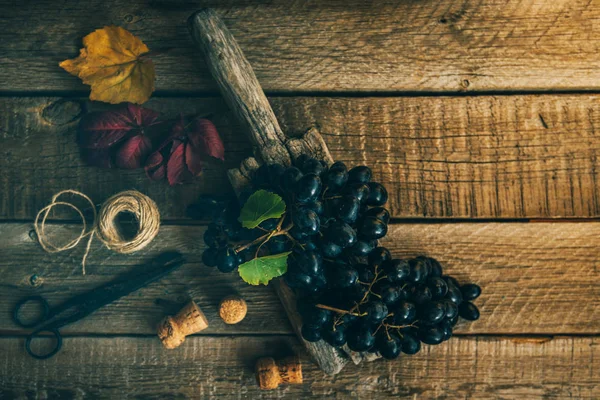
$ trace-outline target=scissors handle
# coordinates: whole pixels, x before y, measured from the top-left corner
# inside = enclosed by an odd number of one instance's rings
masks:
[[[34,332],[27,337],[25,343],[25,347],[26,351],[31,357],[42,360],[50,358],[56,354],[62,347],[62,337],[57,329],[50,329],[46,330],[39,330]],[[31,349],[31,343],[33,339],[40,337],[39,334],[43,332],[51,333],[55,339],[55,346],[52,350],[47,353],[43,354],[34,353]]]
[[[13,319],[15,323],[24,328],[30,328],[40,324],[42,322],[48,318],[50,311],[50,307],[47,301],[43,297],[39,296],[29,296],[21,300],[15,307],[13,313]],[[20,311],[24,305],[31,302],[39,303],[42,307],[41,314],[36,318],[29,322],[23,322],[21,318]]]

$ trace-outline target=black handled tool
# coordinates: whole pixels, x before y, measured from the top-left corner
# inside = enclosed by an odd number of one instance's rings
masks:
[[[46,359],[55,355],[62,348],[62,338],[58,329],[86,317],[98,309],[158,280],[167,275],[184,264],[185,258],[178,252],[167,252],[160,255],[145,265],[141,266],[111,282],[85,293],[75,296],[57,307],[51,308],[46,300],[40,296],[30,296],[23,299],[16,305],[13,314],[14,321],[22,327],[27,328],[37,327],[26,339],[25,348],[28,354],[37,359]],[[36,354],[30,349],[31,341],[42,332],[52,333],[56,340],[56,344],[53,350],[45,354]],[[35,321],[24,323],[20,317],[20,310],[28,302],[36,302],[42,305],[42,313]]]

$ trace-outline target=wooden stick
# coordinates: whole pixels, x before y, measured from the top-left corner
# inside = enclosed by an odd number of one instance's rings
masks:
[[[255,156],[267,163],[278,163],[289,166],[292,159],[303,153],[308,153],[331,164],[332,160],[326,145],[316,129],[309,129],[303,137],[288,140],[280,128],[273,111],[251,67],[233,36],[215,12],[209,8],[195,12],[188,20],[188,27],[195,42],[203,54],[207,64],[222,94],[239,121],[246,126],[249,137],[255,147]],[[336,374],[349,362],[345,354],[322,341],[315,343],[305,342],[300,335],[301,319],[296,309],[296,297],[291,289],[281,280],[275,280],[275,288],[295,330],[313,358],[324,372],[331,375]],[[230,170],[228,176],[238,195],[249,182],[253,169],[258,167],[257,161],[253,158],[244,161],[239,169]]]

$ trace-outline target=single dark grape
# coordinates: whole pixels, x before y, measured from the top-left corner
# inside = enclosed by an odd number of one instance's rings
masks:
[[[439,328],[442,330],[443,336],[443,341],[449,340],[452,336],[453,331],[451,322],[447,321],[443,321],[439,324]]]
[[[377,324],[387,317],[388,311],[387,307],[382,301],[376,300],[368,303],[364,308],[363,312],[368,314],[364,317],[370,324]]]
[[[343,325],[339,325],[334,328],[325,330],[322,334],[323,339],[332,346],[336,347],[340,347],[346,344],[346,330]]]
[[[401,301],[393,310],[394,314],[394,321],[396,325],[407,325],[415,321],[417,314],[417,306],[413,303],[405,301]]]
[[[298,229],[305,234],[309,236],[315,235],[319,232],[320,226],[320,219],[316,212],[308,208],[302,207],[298,207],[293,214],[293,219],[294,227]]]
[[[431,277],[442,277],[443,273],[443,269],[441,265],[438,261],[433,258],[428,258],[429,263],[431,267],[429,275]]]
[[[348,173],[348,181],[351,183],[357,182],[360,183],[367,183],[371,180],[372,172],[370,168],[366,166],[358,166],[351,169]]]
[[[395,359],[400,355],[402,346],[401,347],[400,339],[394,334],[389,334],[389,336],[384,333],[378,335],[375,346],[377,350],[383,358],[390,360]]]
[[[446,275],[442,276],[442,278],[449,284],[451,284],[457,287],[458,288],[460,288],[460,285],[458,281],[453,277]]]
[[[458,308],[459,314],[459,316],[467,320],[472,321],[478,320],[480,316],[480,313],[477,307],[472,303],[468,301],[465,301],[460,304]]]
[[[343,162],[335,162],[324,175],[324,181],[327,186],[333,189],[337,189],[343,187],[346,183],[348,179],[348,173],[347,168]]]
[[[369,265],[373,266],[377,266],[381,267],[385,262],[392,259],[391,253],[387,248],[383,247],[376,247],[368,256]]]
[[[321,256],[318,251],[308,250],[302,250],[300,247],[298,250],[294,250],[288,257],[288,264],[289,268],[295,271],[299,271],[310,276],[314,276],[320,274],[322,270],[322,260]]]
[[[347,334],[347,343],[349,348],[354,351],[359,352],[366,351],[373,347],[375,339],[370,330],[368,326],[360,325],[349,330]]]
[[[423,304],[432,300],[432,295],[430,289],[426,286],[422,284],[417,284],[410,287],[410,296],[411,300],[417,304]]]
[[[419,329],[418,338],[423,342],[430,345],[436,345],[441,343],[444,339],[444,331],[437,326],[427,326]]]
[[[324,272],[320,272],[320,273],[313,276],[312,278],[313,282],[313,286],[318,290],[325,289],[327,285],[327,281]]]
[[[459,305],[462,303],[463,299],[462,294],[459,288],[456,286],[452,284],[448,284],[448,293],[446,294],[446,298],[450,300],[456,304]],[[447,283],[449,282],[448,280]]]
[[[332,313],[331,311],[316,307],[312,307],[308,310],[307,310],[303,316],[303,323],[313,326],[321,326],[328,322],[332,318]]]
[[[351,268],[334,268],[330,273],[328,278],[328,282],[332,285],[339,288],[346,288],[350,287],[355,284],[358,279],[359,274],[355,269]]]
[[[427,269],[426,261],[422,258],[416,258],[409,261],[410,267],[410,272],[408,280],[412,282],[424,282],[427,278],[428,273]]]
[[[312,342],[316,342],[320,340],[321,340],[321,326],[315,326],[307,324],[303,324],[301,331],[302,337],[307,341]]]
[[[342,248],[350,247],[355,243],[357,238],[356,233],[352,227],[346,223],[340,220],[336,220],[331,222],[325,232],[325,238],[330,241],[336,244]]]
[[[338,256],[342,253],[343,249],[339,246],[336,244],[332,242],[326,242],[322,244],[320,248],[322,253],[324,257],[329,258],[334,258]]]
[[[365,264],[359,264],[355,266],[359,274],[359,280],[364,283],[370,283],[375,279],[375,275],[372,268],[369,266]]]
[[[311,174],[320,175],[324,173],[327,169],[325,165],[318,160],[313,158],[308,158],[299,169],[305,174]]]
[[[379,220],[374,217],[365,217],[361,222],[358,228],[358,233],[361,238],[370,239],[379,239],[385,236],[387,232],[388,228],[386,224]]]
[[[285,281],[290,287],[294,288],[303,289],[307,288],[312,285],[313,281],[312,277],[304,273],[300,272],[296,272],[288,271],[284,276]]]
[[[296,187],[296,199],[301,202],[305,203],[312,202],[316,201],[321,191],[321,180],[317,175],[313,174],[307,174],[298,180]]]
[[[310,209],[314,211],[316,214],[320,216],[324,214],[324,207],[322,202],[320,201],[313,201],[315,202],[307,203],[305,206]]]
[[[367,204],[371,206],[382,206],[387,202],[388,198],[388,193],[385,187],[381,184],[377,182],[369,182],[368,184],[370,191],[367,201]]]
[[[451,325],[453,328],[456,325],[459,319],[459,317],[458,313],[453,317],[448,319],[448,321]]]
[[[378,294],[381,296],[381,300],[385,303],[388,308],[392,307],[396,303],[400,300],[400,296],[401,288],[396,286],[390,286],[392,285],[384,287],[382,290],[380,290]]]
[[[433,299],[441,299],[447,294],[448,290],[448,285],[444,280],[439,277],[430,277],[427,281],[427,285],[430,289],[432,293]]]
[[[358,240],[352,247],[351,249],[353,254],[359,257],[361,257],[368,256],[377,245],[377,241],[375,240]]]
[[[418,353],[421,348],[421,344],[419,340],[411,334],[407,333],[403,333],[400,337],[401,347],[402,352],[406,354],[412,355]]]
[[[385,223],[386,224],[388,224],[390,219],[390,215],[388,210],[382,207],[374,207],[372,208],[367,209],[369,210],[364,211],[364,216],[367,217],[374,217],[379,220]]]
[[[427,324],[431,325],[436,324],[443,320],[446,314],[446,307],[443,303],[439,302],[428,302],[421,306],[418,312],[419,320]]]
[[[206,266],[210,267],[214,267],[217,265],[217,261],[218,249],[216,248],[208,248],[203,252],[202,257],[202,261]]]
[[[458,315],[458,307],[455,303],[448,299],[447,299],[443,301],[445,308],[446,312],[445,314],[445,318],[449,320],[452,319]]]
[[[462,295],[464,300],[474,300],[476,299],[480,296],[481,292],[481,287],[475,284],[466,284],[461,286],[460,287],[461,293]]]
[[[236,268],[238,267],[239,263],[238,256],[236,252],[230,247],[225,247],[219,249],[217,254],[216,265],[219,270],[224,273],[232,272]]]
[[[303,175],[301,171],[296,167],[293,166],[286,169],[280,177],[280,187],[287,193],[291,193],[295,190],[297,182]]]
[[[409,264],[406,260],[398,259],[387,260],[383,265],[383,270],[387,278],[391,282],[399,282],[404,280],[408,278],[410,272],[410,268]]]
[[[227,243],[227,239],[222,238],[218,228],[212,224],[211,224],[204,233],[203,238],[205,244],[210,247],[221,247]]]
[[[370,190],[368,185],[360,183],[351,183],[346,186],[343,191],[344,194],[358,199],[360,203],[366,204],[369,196]]]
[[[333,211],[334,215],[339,219],[347,223],[351,224],[355,222],[358,217],[359,212],[360,208],[360,201],[356,197],[350,196],[345,196],[337,202]]]

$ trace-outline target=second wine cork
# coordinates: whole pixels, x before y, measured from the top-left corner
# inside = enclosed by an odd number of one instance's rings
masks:
[[[164,346],[169,349],[175,348],[182,344],[188,335],[202,331],[208,327],[208,322],[204,314],[194,301],[191,301],[174,316],[168,316],[163,319],[158,328],[158,335]]]

